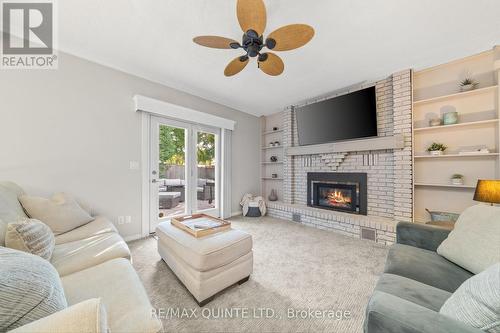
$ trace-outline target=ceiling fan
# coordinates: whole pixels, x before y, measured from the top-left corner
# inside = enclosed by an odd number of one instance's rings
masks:
[[[213,48],[224,49],[242,49],[247,53],[234,59],[227,65],[224,72],[225,76],[232,76],[238,73],[244,69],[248,63],[250,58],[257,57],[258,66],[264,73],[274,76],[280,75],[284,70],[284,64],[281,58],[273,52],[260,52],[265,48],[276,51],[286,51],[295,49],[303,46],[309,42],[314,36],[314,30],[311,26],[303,24],[293,24],[282,27],[274,31],[264,40],[263,33],[266,26],[266,8],[263,0],[237,0],[237,17],[240,25],[244,33],[241,44],[235,40],[223,37],[215,36],[199,36],[194,38],[193,41],[200,45]]]

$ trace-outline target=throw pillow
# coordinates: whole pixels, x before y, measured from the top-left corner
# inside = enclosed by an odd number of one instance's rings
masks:
[[[446,316],[465,323],[473,327],[480,329],[489,333],[500,333],[500,262],[465,281],[451,296],[444,304],[440,310],[440,313]]]
[[[108,331],[106,311],[101,299],[94,298],[80,302],[65,309],[49,316],[38,320],[9,332],[10,333],[53,332],[76,333],[86,332],[87,333],[107,333]]]
[[[66,308],[67,304],[60,278],[54,267],[46,260],[34,255],[0,246],[0,332],[5,332],[24,325]]]
[[[477,274],[494,264],[500,261],[500,207],[479,204],[468,208],[461,214],[449,236],[445,239],[437,249],[437,253],[454,263],[473,273]]]
[[[11,182],[1,181],[0,184],[0,246],[4,246],[6,244],[4,243],[6,228],[8,223],[18,221],[19,218],[25,218],[27,217],[18,199],[20,195],[24,194],[23,190],[18,186]]]
[[[6,247],[12,248],[37,255],[49,261],[55,246],[55,238],[53,233],[49,227],[43,223],[35,219],[27,219],[14,223],[8,223],[5,239],[5,243]]]
[[[56,193],[49,199],[25,195],[21,196],[19,199],[22,205],[30,217],[37,219],[48,225],[54,233],[56,235],[57,235],[67,232],[85,224],[93,220],[94,218],[78,204],[74,198],[67,194],[63,193]]]

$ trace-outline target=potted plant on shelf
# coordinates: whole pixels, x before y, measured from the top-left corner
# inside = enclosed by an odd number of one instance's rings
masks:
[[[443,144],[434,142],[432,145],[427,148],[427,151],[432,155],[443,155],[444,151],[448,148]]]
[[[464,183],[464,176],[460,174],[453,174],[451,178],[451,183],[454,185],[463,185]]]
[[[465,79],[460,82],[460,88],[462,92],[474,90],[478,85],[479,83],[471,78],[470,77],[466,77]]]

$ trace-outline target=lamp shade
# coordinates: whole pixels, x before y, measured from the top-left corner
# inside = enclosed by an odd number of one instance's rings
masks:
[[[483,202],[500,204],[500,180],[478,180],[473,200]]]

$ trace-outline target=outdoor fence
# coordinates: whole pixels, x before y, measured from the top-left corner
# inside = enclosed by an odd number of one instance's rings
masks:
[[[161,175],[161,178],[172,179],[185,179],[185,165],[166,165]],[[198,166],[198,178],[203,179],[215,179],[215,166]]]

